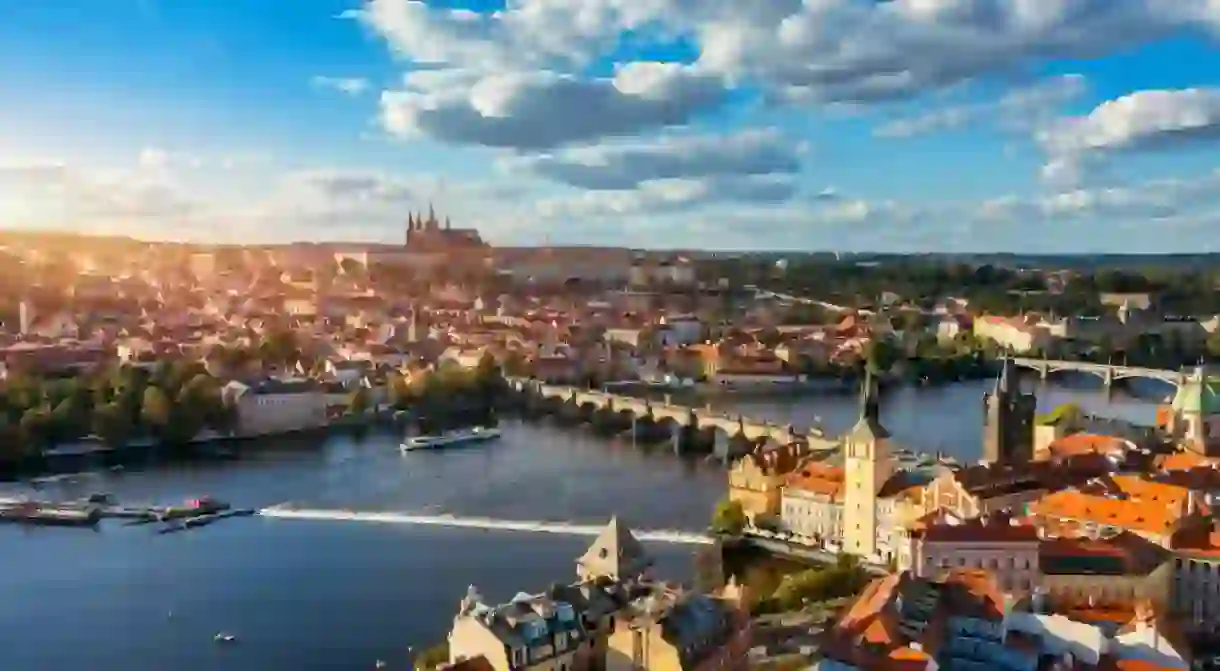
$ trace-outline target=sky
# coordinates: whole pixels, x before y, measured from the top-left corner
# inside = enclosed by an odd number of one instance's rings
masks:
[[[402,241],[406,214],[430,206],[499,245],[606,245],[657,248],[790,251],[1139,253],[1220,252],[1220,0],[277,0],[0,0],[0,226],[205,242]]]

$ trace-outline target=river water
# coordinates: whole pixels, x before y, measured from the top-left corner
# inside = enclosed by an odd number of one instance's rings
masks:
[[[411,647],[422,648],[442,640],[466,585],[474,583],[492,600],[574,578],[574,560],[592,539],[516,532],[257,518],[231,520],[181,534],[155,535],[150,528],[106,525],[100,530],[0,528],[0,670],[13,671],[120,669],[127,671],[238,671],[372,669],[378,659],[405,670]],[[646,449],[548,425],[510,422],[500,443],[468,450],[399,456],[395,435],[371,435],[361,442],[338,436],[319,442],[279,441],[235,462],[183,465],[97,476],[45,493],[68,497],[106,490],[127,502],[171,503],[207,493],[250,508],[280,503],[373,510],[431,511],[505,518],[603,522],[614,513],[635,528],[700,530],[724,490],[723,469],[697,458],[680,459],[659,448]],[[900,444],[921,449],[942,449],[966,461],[978,457],[983,382],[939,388],[894,390],[883,397],[883,420]],[[817,417],[831,432],[843,431],[855,420],[856,400],[844,393],[789,399],[718,400],[745,413],[805,426]],[[1075,385],[1039,389],[1041,406],[1073,401],[1093,412],[1150,423],[1153,405],[1121,394],[1109,399],[1086,380],[1071,380]],[[691,547],[649,543],[663,575],[688,578]],[[239,641],[223,646],[211,640],[220,631],[234,633]],[[1138,391],[1160,397],[1169,389],[1150,385]]]

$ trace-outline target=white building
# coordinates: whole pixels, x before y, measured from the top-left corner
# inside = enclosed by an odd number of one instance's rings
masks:
[[[328,423],[326,393],[312,381],[300,379],[282,380],[271,379],[250,386],[233,380],[222,389],[226,401],[236,406],[238,419],[237,436],[256,436],[303,431],[325,427]]]
[[[842,526],[844,487],[842,469],[818,464],[809,464],[789,475],[781,495],[781,518],[783,528],[793,534],[811,539],[838,543],[842,537],[843,530]]]

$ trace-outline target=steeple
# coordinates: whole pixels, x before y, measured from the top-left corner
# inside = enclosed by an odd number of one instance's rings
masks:
[[[877,384],[876,380],[873,376],[871,369],[866,366],[864,380],[861,386],[860,395],[860,420],[879,424],[880,418],[880,413]]]
[[[586,551],[577,561],[577,573],[580,580],[593,580],[599,577],[608,577],[614,580],[636,579],[651,567],[653,561],[628,527],[620,522],[615,515]]]
[[[429,202],[429,210],[427,222],[427,230],[436,230],[438,225],[436,218],[434,209],[432,204]]]
[[[1001,360],[1001,369],[996,381],[994,392],[997,396],[1006,396],[1015,389],[1012,385],[1012,379],[1015,378],[1015,364],[1006,350]]]
[[[444,222],[444,226],[445,230],[451,230],[451,224],[450,217],[446,215]]]

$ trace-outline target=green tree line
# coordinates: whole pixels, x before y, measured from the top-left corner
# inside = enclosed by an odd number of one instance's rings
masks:
[[[170,444],[184,444],[207,427],[225,433],[232,428],[235,417],[233,409],[224,402],[220,382],[209,374],[201,363],[165,362],[149,369],[130,365],[104,369],[70,378],[49,378],[15,375],[0,383],[0,462],[17,462],[63,443],[91,436],[117,448],[141,439]]]

